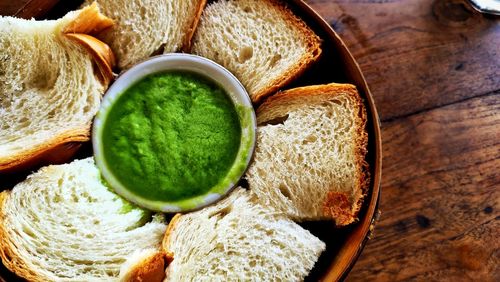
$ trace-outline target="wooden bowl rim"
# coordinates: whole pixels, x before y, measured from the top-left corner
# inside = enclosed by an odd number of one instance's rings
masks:
[[[340,264],[336,260],[332,261],[326,273],[322,276],[322,280],[327,281],[337,281],[345,279],[349,272],[353,268],[365,245],[370,238],[380,214],[378,207],[381,190],[382,158],[382,143],[380,127],[380,121],[373,97],[363,74],[358,64],[344,42],[328,23],[308,4],[303,0],[291,0],[290,2],[301,12],[311,19],[301,17],[308,25],[312,19],[320,29],[327,34],[329,40],[337,46],[343,52],[345,65],[352,67],[351,74],[357,75],[357,82],[349,81],[356,86],[367,107],[368,117],[367,126],[367,130],[373,134],[368,136],[374,143],[375,151],[371,162],[369,162],[371,174],[371,179],[368,194],[364,204],[368,206],[365,213],[360,218],[356,224],[362,239],[357,242],[357,246],[352,246],[348,259]]]

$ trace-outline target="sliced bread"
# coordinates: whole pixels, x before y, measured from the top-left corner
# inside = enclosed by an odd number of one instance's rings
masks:
[[[104,14],[115,20],[115,25],[97,36],[110,45],[117,56],[119,68],[126,69],[138,62],[147,58],[155,53],[173,52],[188,48],[193,34],[206,1],[206,0],[93,0],[85,0],[84,6],[95,1],[99,4]]]
[[[346,225],[355,221],[368,185],[369,179],[365,157],[367,152],[366,111],[359,95],[352,84],[333,84],[302,87],[285,91],[272,96],[257,109],[258,128],[256,149],[253,162],[245,175],[250,187],[264,206],[270,206],[285,213],[295,220],[313,220],[334,219],[337,225]]]
[[[113,21],[100,15],[96,4],[84,9],[68,13],[65,17],[54,21],[42,21],[26,20],[9,17],[0,17],[0,172],[20,166],[63,144],[89,140],[91,121],[99,107],[101,97],[107,86],[101,76],[102,72],[94,70],[92,54],[76,41],[65,36],[66,32],[74,33],[85,36],[89,33],[97,32],[110,26]]]
[[[208,5],[203,13],[197,30],[193,38],[192,53],[211,59],[227,68],[241,81],[248,91],[252,101],[257,102],[264,97],[273,93],[295,78],[317,59],[321,53],[319,37],[301,20],[292,13],[281,0],[220,0]]]
[[[166,281],[302,281],[313,267],[319,256],[325,248],[325,244],[313,235],[280,213],[267,209],[256,202],[251,193],[241,188],[237,188],[231,195],[214,205],[202,210],[184,215],[176,215],[170,224],[163,242],[164,249],[173,259],[166,271]]]
[[[164,261],[160,246],[166,227],[164,218],[159,215],[154,215],[130,204],[110,191],[101,181],[100,175],[91,158],[82,160],[77,160],[69,164],[44,167],[17,185],[12,190],[0,193],[0,256],[4,265],[10,270],[21,277],[30,281],[116,281],[121,277],[123,281],[131,281],[138,277],[161,277],[153,281],[161,281],[164,275]]]

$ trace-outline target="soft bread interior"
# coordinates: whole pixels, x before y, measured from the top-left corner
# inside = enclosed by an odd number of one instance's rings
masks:
[[[278,277],[283,281],[301,281],[313,267],[319,256],[325,248],[325,244],[309,232],[281,214],[257,204],[250,191],[238,188],[229,196],[215,205],[202,210],[177,217],[172,220],[163,243],[165,252],[173,255],[173,260],[169,265],[166,271],[166,281],[275,281]]]
[[[132,0],[128,1],[118,0],[97,0],[104,14],[115,20],[115,26],[101,33],[98,37],[110,45],[112,49],[117,55],[119,68],[126,69],[156,53],[180,51],[184,46],[189,45],[191,37],[199,18],[200,14],[207,0],[184,0],[180,1],[170,0]],[[94,0],[85,0],[84,5],[94,2]]]
[[[0,211],[0,255],[5,266],[18,275],[31,281],[116,281],[122,272],[129,272],[140,266],[140,260],[129,262],[129,267],[121,268],[124,263],[140,252],[158,252],[166,227],[163,216],[151,214],[126,202],[111,191],[101,182],[99,173],[92,158],[82,160],[77,160],[69,164],[44,167],[17,185],[10,192],[3,192],[4,198]]]
[[[365,130],[366,114],[363,104],[354,86],[349,84],[334,84],[303,87],[285,91],[270,98],[257,109],[258,131],[254,160],[247,172],[246,177],[252,190],[264,206],[271,206],[297,220],[311,220],[334,219],[338,225],[345,225],[353,222],[356,218],[368,181],[365,158],[367,141],[367,134]]]
[[[255,102],[267,95],[271,94],[294,78],[319,57],[321,51],[319,38],[299,19],[288,10],[282,1],[270,0],[220,0],[208,5],[203,13],[197,30],[193,39],[192,53],[211,59],[227,68],[239,79],[246,88],[251,98]]]
[[[56,145],[71,141],[87,141],[89,137],[90,122],[98,109],[105,86],[95,74],[91,55],[77,43],[65,37],[62,31],[77,20],[79,16],[89,10],[97,10],[93,7],[68,13],[64,18],[54,21],[38,21],[4,17],[0,17],[0,79],[0,170],[10,167]],[[94,29],[100,25],[93,25]]]

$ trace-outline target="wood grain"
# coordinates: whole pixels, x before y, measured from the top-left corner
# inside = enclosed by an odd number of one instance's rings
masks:
[[[18,0],[14,1],[10,0],[11,1],[0,1],[0,15],[9,16],[14,16],[22,18],[37,18],[42,17],[61,0]]]
[[[383,124],[383,143],[384,161],[381,204],[382,216],[374,235],[346,280],[353,281],[500,281],[500,244],[497,238],[500,233],[500,142],[500,25],[497,19],[476,14],[464,1],[314,1],[309,2],[340,34],[360,64],[376,101]]]
[[[334,1],[316,0],[305,0],[325,18],[343,39],[360,65],[375,98],[382,121],[392,119],[492,92],[500,88],[500,22],[497,18],[483,16],[477,12],[464,0],[338,0]]]
[[[0,15],[5,16],[13,16],[17,14],[17,12],[21,10],[28,2],[33,1],[31,0],[17,0],[15,1],[0,1]]]
[[[376,228],[374,238],[369,242],[362,255],[348,277],[348,281],[399,281],[403,280],[434,281],[500,281],[500,242],[499,238],[500,225],[500,92],[492,94],[383,124],[382,129],[384,158],[381,205],[382,217]]]

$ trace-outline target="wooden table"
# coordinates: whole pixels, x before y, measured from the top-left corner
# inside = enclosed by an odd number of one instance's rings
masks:
[[[333,27],[342,37],[361,66],[376,100],[382,124],[384,162],[381,205],[382,215],[373,235],[347,280],[351,281],[448,280],[500,281],[500,26],[500,18],[482,15],[476,12],[463,0],[307,0]],[[33,6],[29,0],[3,1],[0,7],[2,14],[39,15],[57,1],[47,1],[47,7]]]
[[[393,281],[406,280],[429,281],[500,281],[500,17],[484,16],[474,11],[465,0],[337,0],[333,1],[307,0],[309,4],[323,16],[341,36],[360,65],[374,96],[382,123],[383,153],[382,191],[380,206],[382,214],[374,234],[348,277],[347,281]]]

